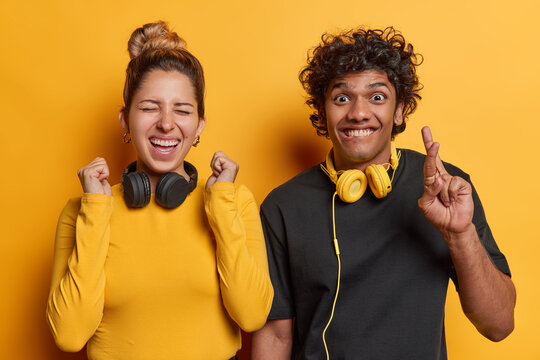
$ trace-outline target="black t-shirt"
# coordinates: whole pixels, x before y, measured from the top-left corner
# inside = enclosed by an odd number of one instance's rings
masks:
[[[336,197],[336,231],[340,249],[342,267],[340,291],[332,322],[325,334],[331,359],[423,360],[446,359],[446,348],[444,330],[444,309],[449,277],[457,281],[446,243],[442,236],[425,218],[417,206],[417,201],[423,193],[423,168],[425,156],[411,150],[401,150],[401,158],[393,182],[393,191],[386,197],[378,200],[368,189],[362,198],[349,205]],[[271,192],[260,207],[267,245],[270,273],[275,292],[274,300],[269,319],[295,318],[293,359],[326,359],[322,336],[323,330],[329,319],[336,288],[338,266],[333,244],[332,217],[332,197],[336,187],[319,167],[315,166],[303,172]],[[480,238],[495,265],[504,273],[510,274],[507,262],[495,243],[485,217],[481,203],[473,187],[474,213],[473,220]],[[468,175],[450,164],[444,164],[448,172],[470,181]]]

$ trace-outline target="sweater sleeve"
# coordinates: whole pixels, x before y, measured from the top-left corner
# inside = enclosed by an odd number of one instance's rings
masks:
[[[205,192],[205,209],[216,240],[216,257],[223,303],[231,318],[245,331],[249,332],[257,330],[264,325],[272,303],[273,295],[273,290],[269,276],[265,244],[257,205],[250,191],[244,186],[236,187],[233,183],[225,182],[217,182]]]
[[[47,304],[46,317],[56,343],[59,348],[65,351],[80,351],[96,330],[101,320],[103,314],[105,281],[104,266],[109,244],[109,222],[113,206],[113,200],[112,196],[84,193],[81,199],[73,199],[68,202],[60,216],[56,231],[55,248],[51,287]]]

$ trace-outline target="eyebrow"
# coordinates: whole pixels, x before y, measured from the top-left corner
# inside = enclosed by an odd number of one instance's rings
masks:
[[[350,87],[347,83],[343,82],[337,82],[332,86],[331,90],[333,90],[337,88],[350,88]]]
[[[387,83],[383,82],[376,82],[371,84],[370,84],[366,87],[369,89],[375,88],[378,87],[385,87],[389,89],[390,89]]]
[[[376,83],[372,83],[367,86],[367,89],[370,89],[378,87],[385,87],[389,89],[391,88],[384,82],[374,82]],[[338,82],[333,85],[331,90],[333,90],[337,88],[352,88],[350,85],[345,82]]]
[[[140,100],[139,104],[146,102],[149,102],[156,105],[159,105],[160,103],[159,101],[151,99],[145,99],[141,101]],[[175,105],[173,106],[189,106],[194,107],[194,105],[188,102],[178,102],[173,104]]]

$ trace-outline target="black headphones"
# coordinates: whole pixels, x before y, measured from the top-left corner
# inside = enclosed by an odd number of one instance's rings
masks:
[[[155,197],[157,203],[165,208],[172,209],[181,205],[189,193],[194,190],[197,184],[198,175],[195,167],[186,161],[184,161],[184,166],[186,171],[190,178],[189,182],[182,176],[175,172],[167,172],[161,176],[156,186]],[[141,208],[146,206],[150,202],[151,192],[150,181],[148,177],[144,172],[136,171],[136,162],[133,162],[124,169],[122,176],[122,184],[125,201],[128,207],[135,208]]]

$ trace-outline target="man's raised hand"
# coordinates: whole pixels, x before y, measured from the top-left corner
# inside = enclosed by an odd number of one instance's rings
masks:
[[[429,127],[425,127],[421,130],[426,151],[426,157],[424,165],[424,192],[422,196],[418,201],[418,205],[424,215],[439,231],[443,232],[460,233],[466,231],[472,223],[472,219],[474,207],[472,196],[472,188],[470,184],[462,178],[457,176],[451,176],[446,170],[438,154],[440,144],[433,141]]]

